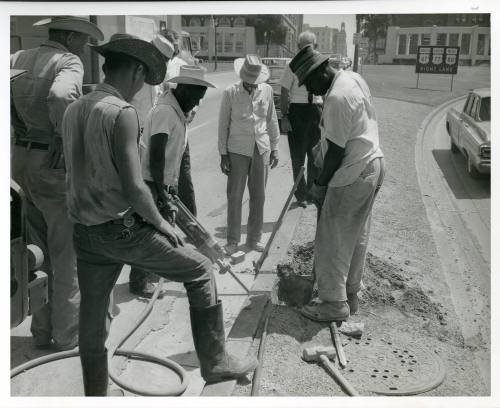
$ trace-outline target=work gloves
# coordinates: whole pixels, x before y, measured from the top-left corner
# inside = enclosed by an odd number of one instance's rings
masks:
[[[316,181],[315,181],[309,191],[309,195],[311,199],[315,204],[318,208],[321,208],[325,199],[326,194],[328,186],[317,185]]]

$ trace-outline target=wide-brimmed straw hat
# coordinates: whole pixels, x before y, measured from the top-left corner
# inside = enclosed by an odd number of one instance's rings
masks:
[[[235,71],[244,82],[252,84],[259,84],[267,81],[270,75],[268,67],[262,63],[260,57],[257,55],[250,54],[243,58],[237,58],[234,62],[234,67]]]
[[[179,69],[179,75],[168,80],[167,82],[182,84],[186,84],[202,86],[208,87],[215,88],[215,85],[205,80],[205,72],[206,70],[199,66],[193,65],[181,65]]]
[[[56,29],[81,33],[86,34],[95,39],[101,41],[104,39],[104,35],[97,25],[82,17],[70,16],[54,16],[35,22],[32,26],[39,27],[45,27],[49,29]]]
[[[328,57],[313,49],[313,47],[309,45],[301,49],[294,57],[290,62],[289,66],[292,71],[297,77],[299,86],[303,85],[307,77],[317,68],[326,61],[328,61]]]
[[[155,85],[159,84],[164,80],[166,72],[166,65],[162,52],[151,43],[129,34],[123,34],[119,33],[113,35],[108,43],[100,45],[95,45],[89,44],[90,47],[105,57],[110,53],[117,53],[127,55],[138,60],[146,66],[148,70],[145,80],[148,85]]]
[[[151,42],[166,58],[171,59],[173,56],[175,49],[173,44],[167,39],[163,36],[158,34],[155,34]]]

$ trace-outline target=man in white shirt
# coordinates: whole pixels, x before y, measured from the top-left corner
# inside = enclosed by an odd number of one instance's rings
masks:
[[[234,61],[235,71],[242,80],[225,89],[222,98],[219,120],[219,135],[218,146],[221,157],[221,171],[228,176],[227,192],[228,204],[226,253],[231,254],[237,251],[241,235],[242,201],[248,178],[249,197],[249,216],[247,226],[246,246],[250,249],[262,252],[264,248],[261,242],[265,191],[269,167],[274,168],[278,163],[279,128],[274,104],[272,87],[265,83],[269,76],[269,71],[257,55],[248,55],[244,58],[239,58]]]
[[[295,196],[299,206],[306,207],[308,198],[308,192],[319,173],[314,163],[312,148],[318,143],[320,137],[320,130],[319,125],[321,114],[322,99],[320,96],[309,94],[305,86],[299,86],[297,77],[293,73],[287,64],[280,81],[281,90],[282,129],[288,133],[288,141],[290,152],[294,179],[298,176],[300,169],[304,164],[307,155],[307,172],[298,184]],[[310,31],[306,31],[299,34],[298,45],[299,50],[307,46],[316,47],[316,35]]]
[[[312,320],[321,321],[345,320],[358,309],[358,298],[366,254],[373,203],[382,183],[385,174],[383,153],[380,149],[377,120],[372,97],[367,84],[359,74],[349,71],[338,71],[328,64],[328,58],[310,47],[306,47],[299,51],[290,63],[290,67],[299,80],[299,86],[304,84],[311,93],[325,96],[322,120],[322,144],[326,147],[321,171],[310,192],[321,211],[316,234],[314,264],[319,293],[318,299],[303,307],[301,313]]]

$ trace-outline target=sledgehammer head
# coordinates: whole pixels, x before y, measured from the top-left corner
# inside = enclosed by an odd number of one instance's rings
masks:
[[[309,362],[313,362],[311,361],[317,362],[320,360],[319,355],[325,355],[329,359],[334,360],[336,355],[336,351],[333,347],[317,346],[312,347],[307,347],[303,349],[303,353],[302,357],[304,361]]]

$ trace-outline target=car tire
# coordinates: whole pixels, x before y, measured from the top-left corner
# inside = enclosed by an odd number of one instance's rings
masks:
[[[474,179],[480,178],[481,176],[481,174],[477,169],[472,161],[468,155],[466,156],[467,162],[467,171],[470,177]]]

